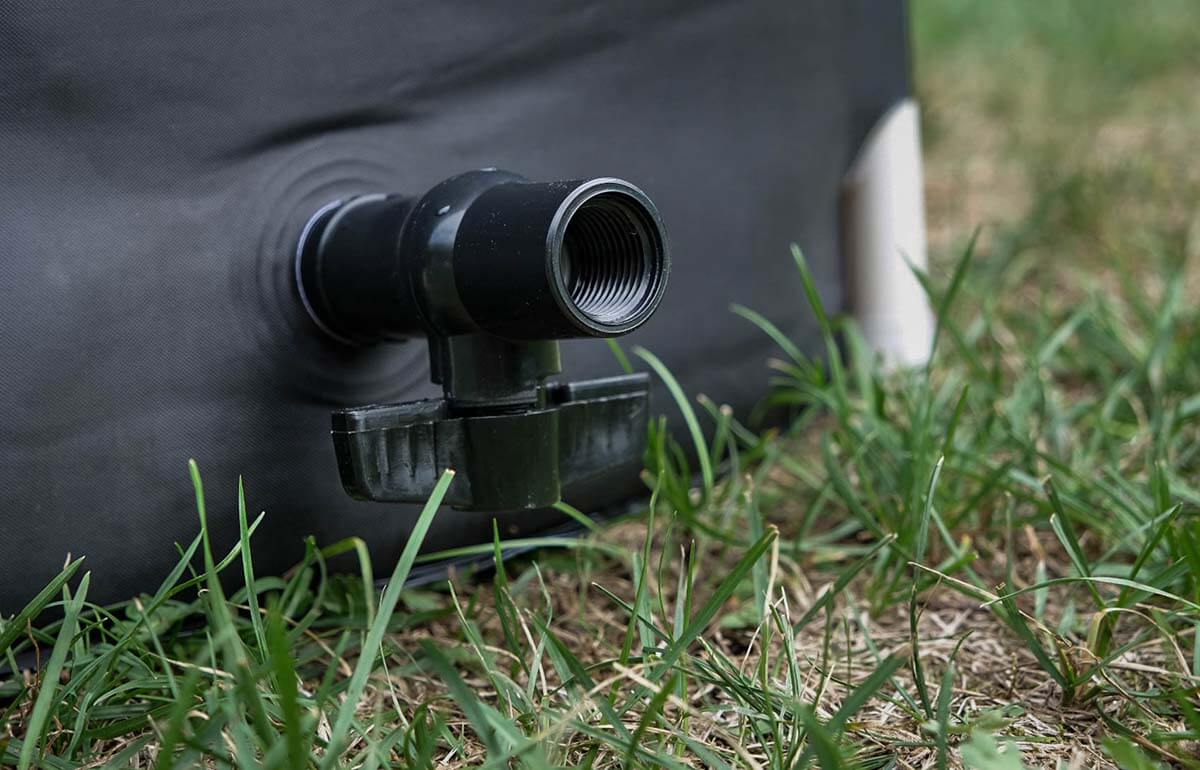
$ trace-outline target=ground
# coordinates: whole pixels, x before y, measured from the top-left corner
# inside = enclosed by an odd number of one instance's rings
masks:
[[[665,440],[648,465],[655,503],[645,514],[602,526],[571,510],[594,531],[578,541],[547,540],[537,555],[508,562],[495,578],[399,592],[412,558],[402,559],[385,592],[364,591],[362,577],[325,577],[323,560],[354,542],[318,549],[283,579],[253,577],[253,519],[233,552],[213,554],[203,536],[190,545],[209,565],[198,575],[183,569],[159,591],[106,611],[86,604],[87,577],[70,564],[40,603],[65,595],[66,619],[35,630],[21,615],[0,626],[0,653],[37,649],[43,666],[0,684],[0,762],[36,766],[502,766],[961,767],[1200,767],[1200,485],[1200,319],[1196,263],[1200,251],[1200,6],[1190,0],[973,3],[960,0],[914,0],[915,65],[925,124],[927,190],[933,259],[927,282],[940,318],[936,362],[926,371],[886,374],[862,353],[852,326],[828,318],[832,364],[809,360],[782,339],[772,377],[778,402],[806,406],[789,429],[759,435],[696,393],[677,404],[704,432],[701,467],[686,467]],[[242,570],[255,590],[224,596],[214,574]]]

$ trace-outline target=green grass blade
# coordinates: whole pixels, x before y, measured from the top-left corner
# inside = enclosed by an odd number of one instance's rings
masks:
[[[299,681],[289,644],[290,639],[285,628],[280,608],[276,605],[268,609],[266,632],[270,663],[275,681],[286,749],[287,765],[292,770],[303,770],[307,765],[308,756],[307,747],[311,740],[311,734],[303,725],[299,691]]]
[[[765,535],[752,545],[718,585],[706,602],[692,618],[679,636],[663,654],[655,669],[658,673],[650,678],[659,678],[670,668],[695,639],[708,625],[732,595],[743,579],[750,573],[754,566],[768,551],[779,534],[776,529],[772,528]]]
[[[1108,585],[1128,588],[1139,591],[1175,602],[1193,612],[1200,613],[1200,604],[1186,599],[1176,594],[1142,582],[1134,581],[1118,577],[1098,576],[1090,577],[1070,577],[1050,579],[1042,583],[1027,586],[987,601],[984,606],[988,606],[1051,586],[1085,583],[1096,585]]]
[[[949,285],[938,302],[935,314],[935,327],[930,349],[930,357],[925,369],[927,378],[932,369],[941,337],[945,329],[949,324],[949,314],[955,298],[963,286],[967,273],[967,269],[972,262],[981,229],[976,228],[955,267]]]
[[[841,571],[830,589],[826,590],[805,612],[800,619],[792,627],[794,633],[798,633],[803,629],[826,607],[868,566],[875,561],[877,554],[884,549],[891,547],[896,539],[895,534],[885,536],[873,546],[867,553],[848,568]]]
[[[578,523],[593,533],[598,532],[602,530],[601,526],[588,516],[578,509],[561,500],[552,507],[565,514]]]
[[[738,304],[732,304],[729,309],[735,314],[751,322],[766,334],[773,341],[794,361],[799,365],[804,366],[810,363],[798,346],[774,324],[764,316],[757,312]]]
[[[705,499],[710,499],[715,485],[715,478],[709,455],[708,445],[698,421],[695,411],[680,385],[668,368],[653,354],[644,348],[635,346],[634,354],[647,362],[666,386],[682,415],[693,443],[700,467]]]
[[[90,573],[85,573],[73,597],[64,585],[63,592],[65,608],[64,617],[48,661],[41,673],[41,684],[26,726],[25,735],[18,761],[18,770],[29,770],[41,748],[41,743],[57,702],[57,696],[61,674],[75,638],[79,617],[85,601],[90,581]]]
[[[339,762],[341,752],[348,742],[348,734],[368,678],[374,667],[377,655],[389,622],[397,606],[403,586],[414,563],[420,548],[454,476],[454,470],[447,469],[436,484],[428,500],[420,513],[380,600],[375,620],[370,627],[359,659],[354,669],[344,700],[332,729],[321,767],[326,770]]]
[[[606,341],[610,349],[624,373],[629,374],[634,373],[634,368],[630,360],[616,339],[609,337]]]
[[[246,600],[248,605],[251,624],[254,634],[260,659],[265,659],[268,647],[263,622],[260,613],[250,546],[250,539],[243,478],[238,478],[238,514],[239,536],[244,582],[246,589]]]
[[[817,758],[821,770],[848,770],[850,765],[831,731],[820,722],[810,709],[805,708],[800,711],[800,715],[807,737],[808,747],[796,766],[802,768],[807,767],[813,755]]]
[[[198,667],[191,667],[185,676],[180,691],[180,695],[172,706],[169,718],[158,747],[156,766],[156,770],[172,770],[177,764],[178,758],[176,750],[183,740],[189,714],[195,706],[195,696],[200,684],[201,672]]]
[[[81,557],[70,562],[14,616],[5,622],[0,629],[0,656],[6,654],[17,640],[25,633],[29,624],[33,622],[51,601],[63,588],[73,576],[85,559]]]
[[[658,692],[652,697],[642,714],[637,727],[629,739],[629,743],[625,754],[624,763],[626,767],[631,766],[637,750],[640,747],[648,729],[661,715],[666,702],[674,688],[677,674],[673,673],[659,688]]]
[[[950,762],[950,714],[955,674],[955,667],[953,657],[949,662],[943,675],[938,694],[936,714],[937,726],[937,770],[948,770]]]

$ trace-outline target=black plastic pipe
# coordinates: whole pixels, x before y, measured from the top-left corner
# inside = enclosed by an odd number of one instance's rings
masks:
[[[611,337],[625,334],[644,323],[656,310],[665,289],[670,262],[662,220],[648,196],[630,183],[614,178],[535,183],[508,172],[484,169],[449,178],[418,198],[399,195],[365,195],[338,202],[317,213],[307,227],[298,249],[297,274],[301,296],[312,318],[328,333],[345,341],[362,344],[420,336],[444,338],[481,333],[513,341],[548,340],[575,337]]]
[[[637,474],[647,434],[649,378],[643,373],[586,383],[546,383],[561,370],[558,339],[573,337],[613,337],[633,331],[655,313],[665,290],[670,263],[663,224],[653,204],[637,187],[617,179],[535,183],[505,171],[483,170],[452,177],[418,198],[395,195],[363,195],[329,205],[312,217],[298,245],[296,268],[299,293],[312,318],[327,333],[348,343],[365,344],[424,336],[429,342],[431,378],[442,385],[445,398],[397,404],[376,404],[334,412],[332,436],[344,487],[356,498],[417,503],[426,499],[444,468],[459,472],[447,503],[468,510],[528,510],[559,501],[563,485],[617,470]]]

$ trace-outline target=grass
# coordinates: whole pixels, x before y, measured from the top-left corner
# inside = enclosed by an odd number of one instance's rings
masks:
[[[444,478],[381,594],[358,541],[309,546],[303,561],[281,577],[254,573],[253,487],[206,492],[238,495],[242,536],[224,553],[207,540],[202,477],[194,468],[199,532],[158,590],[106,608],[88,602],[86,562],[74,561],[20,613],[0,624],[0,653],[15,674],[0,681],[0,766],[391,767],[885,767],[1200,766],[1200,310],[1196,309],[1196,215],[1179,202],[1194,189],[1192,110],[1156,101],[1199,73],[1189,38],[1200,29],[1192,4],[1165,1],[1134,17],[1119,3],[987,4],[916,0],[917,65],[927,111],[934,268],[924,278],[939,316],[937,356],[925,371],[884,372],[866,350],[851,323],[826,312],[813,289],[806,296],[822,326],[826,356],[812,359],[751,308],[732,309],[779,345],[770,373],[773,403],[803,409],[785,430],[757,431],[711,400],[673,388],[696,462],[656,425],[646,461],[651,502],[643,516],[601,525],[572,510],[588,531],[578,540],[546,539],[536,557],[499,563],[493,579],[402,591],[422,534],[452,478]],[[1075,138],[1138,125],[1152,125],[1138,141],[1079,145]],[[1048,121],[1049,84],[1072,91],[1074,106]],[[327,559],[358,552],[360,575],[329,574]],[[670,383],[670,372],[648,350],[632,355]],[[1028,66],[1019,79],[995,63],[1008,55]],[[1105,87],[1091,100],[1082,76],[1096,73]],[[46,606],[58,608],[57,621],[32,624]],[[1019,126],[996,143],[995,126]],[[21,669],[31,652],[41,666]]]

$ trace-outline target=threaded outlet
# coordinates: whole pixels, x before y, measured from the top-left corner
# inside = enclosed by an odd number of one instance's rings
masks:
[[[596,324],[607,327],[622,327],[645,320],[658,304],[665,275],[665,256],[659,232],[649,214],[639,202],[621,192],[606,192],[589,199],[576,210],[567,224],[559,257],[559,268],[568,297],[579,313]]]

